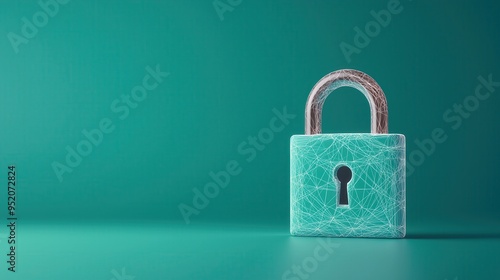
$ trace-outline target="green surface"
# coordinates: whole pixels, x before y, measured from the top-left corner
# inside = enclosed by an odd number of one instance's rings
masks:
[[[424,227],[410,227],[406,239],[372,239],[291,237],[288,232],[288,228],[269,225],[238,225],[218,224],[186,226],[155,222],[116,223],[88,223],[26,225],[22,227],[22,245],[18,251],[21,256],[19,270],[15,277],[8,275],[8,279],[118,279],[130,279],[123,276],[132,276],[136,279],[440,279],[498,279],[500,272],[498,265],[499,240],[498,227],[474,224],[475,230],[438,225],[428,225]],[[303,277],[293,274],[293,267],[299,267]],[[313,267],[316,250],[321,260],[316,259],[317,267]]]
[[[389,132],[405,134],[407,146],[407,238],[403,240],[339,239],[341,245],[309,279],[498,279],[500,190],[496,171],[500,165],[499,98],[499,1],[401,1],[399,6],[389,1],[227,1],[234,5],[220,17],[212,1],[68,1],[44,21],[38,1],[6,1],[0,3],[0,134],[0,179],[7,185],[7,165],[17,165],[18,271],[15,275],[6,270],[7,189],[0,190],[0,279],[119,279],[110,272],[123,267],[138,279],[280,279],[288,268],[312,255],[317,239],[289,237],[289,138],[304,131],[303,113],[307,95],[315,83],[328,72],[344,68],[359,69],[374,78],[386,93],[389,109]],[[325,102],[323,132],[368,132],[370,127],[368,103],[355,89],[340,89]],[[381,9],[391,11],[391,19],[367,41],[356,37],[357,28],[364,31]],[[53,170],[54,162],[65,164],[68,153],[79,146],[93,150],[80,160],[73,158],[71,170],[59,178]],[[12,32],[21,36],[25,19],[32,22],[34,14],[41,25],[16,48],[11,44]],[[359,49],[346,58],[340,46],[354,45],[357,38]],[[84,129],[97,143],[87,147]],[[152,77],[157,68],[170,74]],[[140,102],[125,99],[134,93]],[[212,198],[199,198],[205,189]],[[412,239],[417,234],[437,237]],[[150,88],[141,93],[140,85]]]

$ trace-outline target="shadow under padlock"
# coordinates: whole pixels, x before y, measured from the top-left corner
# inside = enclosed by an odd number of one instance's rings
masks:
[[[406,233],[405,158],[405,137],[401,134],[388,134],[388,114],[386,98],[381,88],[371,77],[359,71],[353,70],[339,70],[326,75],[316,84],[309,95],[306,107],[305,135],[295,135],[291,137],[291,157],[290,168],[291,195],[290,231],[292,235],[305,236],[359,237],[402,238]],[[344,86],[352,87],[362,92],[369,101],[371,117],[371,133],[343,133],[321,134],[321,119],[323,104],[330,93],[336,89]]]

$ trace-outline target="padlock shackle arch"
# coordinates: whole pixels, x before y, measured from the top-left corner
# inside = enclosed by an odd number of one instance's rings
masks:
[[[371,117],[371,133],[378,134],[384,134],[388,133],[388,112],[387,101],[384,93],[375,80],[368,75],[360,71],[349,69],[344,69],[329,73],[320,80],[312,89],[308,97],[305,113],[305,135],[318,134],[322,133],[322,111],[324,103],[329,94],[338,88],[346,86],[354,88],[362,92],[369,102]]]

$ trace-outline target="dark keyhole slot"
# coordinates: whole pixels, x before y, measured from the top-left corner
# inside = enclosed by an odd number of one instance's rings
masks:
[[[346,166],[342,166],[337,169],[336,176],[336,178],[340,181],[339,200],[339,205],[348,205],[348,197],[347,186],[352,177],[352,172],[350,168]]]

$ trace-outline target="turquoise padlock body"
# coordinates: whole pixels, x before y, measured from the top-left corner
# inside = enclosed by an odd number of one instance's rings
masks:
[[[291,137],[290,154],[291,158],[290,173],[291,186],[290,201],[290,231],[292,235],[303,236],[357,237],[390,238],[403,238],[406,233],[406,200],[405,189],[406,181],[405,138],[402,134],[341,133],[343,134],[332,134],[296,135]],[[335,173],[336,169],[343,165],[348,166],[352,172],[352,177],[347,186],[347,190],[349,201],[348,205],[338,205],[338,198],[340,183],[336,178]]]

